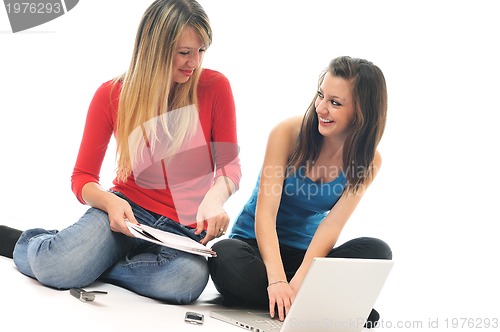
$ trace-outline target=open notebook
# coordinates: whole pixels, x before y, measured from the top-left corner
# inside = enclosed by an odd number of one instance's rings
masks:
[[[161,245],[169,247],[191,253],[208,257],[215,257],[216,255],[215,251],[188,237],[164,231],[150,227],[146,225],[137,225],[130,222],[126,221],[127,226],[131,232],[135,237]]]

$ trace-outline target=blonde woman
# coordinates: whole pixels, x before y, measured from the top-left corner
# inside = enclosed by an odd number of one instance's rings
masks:
[[[376,149],[384,131],[387,108],[387,96],[385,79],[380,69],[369,61],[343,56],[332,60],[320,77],[318,89],[313,100],[304,116],[288,119],[277,125],[270,133],[262,169],[254,191],[235,222],[228,239],[217,242],[213,247],[218,257],[209,259],[210,272],[215,285],[227,303],[267,307],[271,316],[277,315],[282,321],[293,303],[296,294],[314,257],[338,257],[391,259],[392,253],[386,242],[373,238],[357,238],[336,247],[337,241],[344,226],[376,175],[381,165],[381,155]],[[369,321],[373,324],[378,318],[378,313],[373,310]]]
[[[230,220],[222,205],[237,188],[241,174],[237,152],[235,109],[230,83],[221,73],[201,67],[204,52],[210,45],[212,37],[209,21],[202,7],[194,0],[159,0],[153,2],[144,14],[139,26],[130,67],[123,76],[109,81],[99,87],[90,105],[79,152],[72,177],[72,189],[80,202],[91,206],[78,222],[60,231],[33,229],[21,232],[3,225],[0,229],[0,237],[7,239],[2,246],[2,253],[7,256],[12,255],[12,248],[6,248],[6,243],[17,240],[13,253],[14,261],[20,271],[48,286],[63,289],[87,286],[98,279],[118,285],[142,295],[176,304],[190,303],[198,298],[208,282],[209,274],[206,258],[149,243],[133,237],[126,226],[125,221],[147,225],[191,238],[204,244],[225,233]],[[105,191],[99,183],[99,173],[111,135],[115,135],[117,146],[117,173],[111,189]]]

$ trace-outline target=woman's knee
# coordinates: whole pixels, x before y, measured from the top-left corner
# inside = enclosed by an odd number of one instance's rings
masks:
[[[86,276],[80,271],[79,258],[71,255],[69,250],[62,250],[65,248],[54,249],[53,241],[58,232],[54,230],[50,231],[40,228],[28,230],[22,233],[14,252],[14,261],[20,272],[24,274],[37,279],[40,283],[50,287],[61,289],[84,286],[75,284],[75,278],[81,280]],[[74,272],[75,268],[79,271]]]
[[[175,264],[175,268],[172,266],[162,272],[158,270],[158,274],[150,276],[151,284],[150,282],[147,290],[140,291],[143,295],[174,304],[188,304],[198,299],[205,289],[209,279],[209,272],[206,258],[195,255],[189,255],[189,259],[178,260]]]
[[[209,258],[209,265],[211,277],[216,289],[224,296],[225,301],[242,304],[243,303],[254,305],[256,304],[267,303],[267,278],[265,266],[256,247],[244,241],[236,239],[226,239],[218,242],[212,247],[217,253],[217,257]]]
[[[217,254],[216,258],[226,258],[234,256],[240,254],[242,250],[248,252],[249,245],[245,242],[237,239],[230,238],[224,239],[217,242],[211,247]]]
[[[54,253],[49,252],[45,255],[41,255],[31,260],[31,267],[34,277],[41,283],[47,286],[60,289],[66,289],[78,287],[84,287],[94,282],[111,263],[111,258],[104,255],[92,254],[88,251],[88,257],[84,257],[77,255],[72,255],[70,250],[68,254]]]
[[[228,272],[228,269],[237,269],[240,264],[248,261],[248,257],[255,256],[253,249],[247,243],[237,239],[224,239],[219,241],[212,246],[212,248],[218,256],[209,258],[208,263],[210,273],[213,279],[217,280],[219,276],[224,275]]]
[[[209,272],[207,264],[206,259],[204,259],[203,265],[198,265],[198,267],[194,268],[188,277],[186,277],[182,284],[184,291],[175,298],[174,302],[181,304],[188,304],[198,299],[201,295],[206,287],[208,283],[209,277]]]
[[[369,237],[362,237],[351,240],[332,250],[328,256],[330,257],[347,258],[379,259],[392,259],[392,251],[387,243],[377,238]]]
[[[112,233],[107,225],[96,221],[86,226],[82,224],[70,226],[60,232],[36,230],[41,234],[30,234],[29,243],[24,247],[27,265],[33,277],[43,284],[54,288],[65,289],[75,287],[84,287],[95,281],[105,270],[111,266],[116,259],[118,253],[122,251],[122,242],[118,235]]]
[[[377,238],[367,237],[362,238],[363,242],[366,247],[368,252],[372,259],[392,259],[392,250],[388,244],[384,241]]]

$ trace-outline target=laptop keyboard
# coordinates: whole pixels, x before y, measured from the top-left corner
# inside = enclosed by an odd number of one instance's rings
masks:
[[[275,319],[268,318],[268,319],[257,320],[256,322],[263,323],[269,326],[265,329],[263,330],[266,331],[269,329],[272,330],[276,329],[280,329],[282,327],[283,323],[282,321]],[[260,330],[256,328],[256,332],[260,332]]]

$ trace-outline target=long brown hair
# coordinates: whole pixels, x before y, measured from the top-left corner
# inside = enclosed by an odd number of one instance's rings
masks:
[[[137,32],[132,59],[128,71],[115,81],[122,84],[118,109],[116,134],[118,166],[117,175],[119,181],[125,182],[132,172],[133,165],[131,159],[141,152],[133,151],[141,144],[130,140],[132,131],[137,128],[141,128],[149,144],[154,144],[158,139],[157,126],[151,126],[144,128],[144,124],[148,121],[171,110],[177,109],[191,105],[197,105],[197,86],[202,67],[195,69],[189,81],[183,84],[172,83],[172,66],[178,40],[184,28],[190,26],[197,31],[206,48],[210,46],[212,39],[212,32],[208,18],[202,7],[194,0],[157,0],[150,5],[143,15]],[[174,149],[180,146],[183,140],[192,133],[197,114],[196,112],[175,112],[180,115],[175,121],[175,126],[167,126],[166,117],[162,117],[160,129],[172,140],[171,145]]]
[[[373,163],[377,146],[380,141],[385,128],[387,109],[387,88],[383,73],[377,66],[367,60],[342,56],[332,60],[327,69],[320,75],[319,84],[321,84],[327,72],[334,76],[349,80],[352,84],[352,94],[355,106],[355,115],[351,133],[344,142],[343,151],[343,170],[346,175],[347,183],[344,193],[355,194],[365,184],[372,180],[373,172]],[[304,116],[299,137],[297,143],[294,147],[288,161],[287,169],[297,169],[304,166],[308,167],[318,158],[323,142],[323,138],[318,129],[318,117],[316,113],[315,103],[318,93],[316,93]]]

